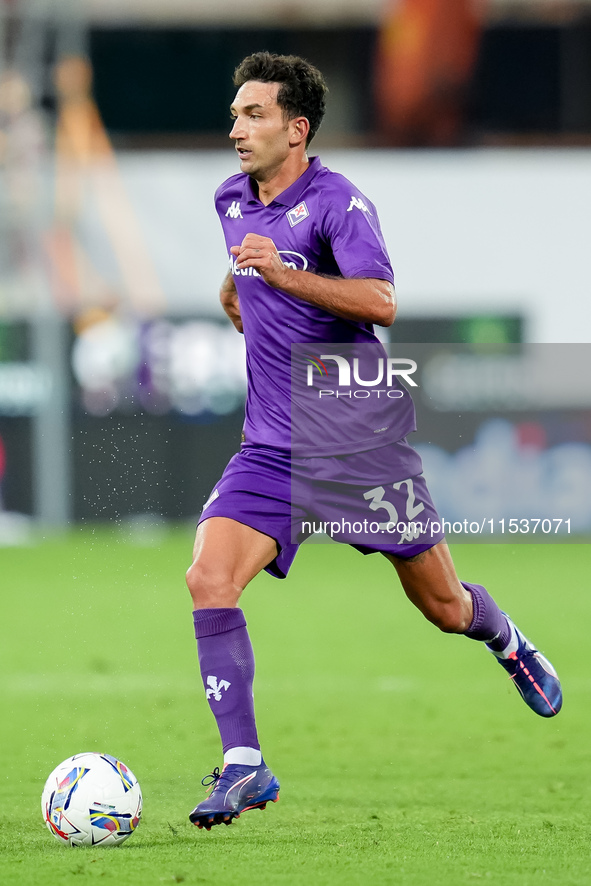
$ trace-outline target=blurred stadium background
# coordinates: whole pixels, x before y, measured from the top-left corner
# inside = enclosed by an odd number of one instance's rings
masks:
[[[25,542],[36,524],[58,528],[84,521],[129,521],[150,526],[163,519],[192,520],[239,441],[245,384],[242,340],[225,321],[218,304],[218,287],[228,263],[211,199],[218,184],[238,168],[227,138],[232,71],[243,56],[258,49],[301,54],[322,68],[331,89],[330,111],[314,146],[326,164],[352,178],[377,204],[397,277],[400,309],[391,339],[400,342],[519,345],[587,342],[591,325],[591,273],[588,226],[591,197],[591,1],[585,0],[253,0],[240,6],[229,0],[0,0],[0,539],[6,544]],[[468,405],[446,401],[449,387],[422,404],[420,443],[434,470],[442,465],[483,501],[488,517],[505,513],[472,480],[476,465],[491,465],[490,484],[506,491],[522,480],[522,499],[504,497],[512,516],[576,516],[576,532],[591,531],[591,394],[588,349],[578,350],[576,396],[563,397],[570,378],[548,395],[491,402],[489,389],[475,377]],[[453,484],[438,483],[439,509],[454,506]],[[461,442],[454,419],[467,412],[470,418]]]

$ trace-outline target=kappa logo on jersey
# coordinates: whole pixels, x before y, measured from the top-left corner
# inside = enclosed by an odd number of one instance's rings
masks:
[[[351,198],[351,202],[347,210],[349,212],[356,208],[360,209],[362,212],[366,212],[371,215],[372,213],[362,199],[352,196]]]
[[[236,201],[233,201],[226,211],[225,216],[235,219],[239,218],[243,218],[240,207],[240,202]]]
[[[286,212],[290,226],[293,227],[309,216],[309,211],[304,200],[297,206]]]
[[[222,701],[222,690],[226,691],[231,687],[231,683],[225,680],[220,680],[219,684],[217,677],[214,676],[207,676],[207,684],[210,688],[206,689],[206,699],[208,699],[212,696],[215,701]]]
[[[410,522],[405,526],[405,530],[401,533],[400,538],[400,543],[408,541],[410,542],[416,539],[420,538],[422,531],[422,524],[415,522]]]

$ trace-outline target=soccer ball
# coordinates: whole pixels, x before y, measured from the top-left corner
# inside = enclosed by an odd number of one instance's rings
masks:
[[[45,785],[41,799],[42,813],[47,827],[57,840],[70,846],[93,845],[112,846],[121,844],[134,832],[140,821],[142,806],[142,797],[139,783],[131,771],[122,763],[108,754],[82,753],[69,758],[59,765],[50,775]]]

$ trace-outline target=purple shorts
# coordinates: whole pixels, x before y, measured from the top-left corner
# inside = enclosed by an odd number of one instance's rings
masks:
[[[275,539],[279,549],[277,557],[266,567],[266,571],[279,578],[286,577],[300,544],[312,535],[327,535],[335,541],[348,544],[364,554],[379,552],[410,558],[432,547],[444,538],[440,521],[427,488],[419,455],[403,440],[375,451],[345,456],[307,458],[292,458],[288,451],[245,444],[231,460],[203,508],[199,523],[213,516],[234,519]]]

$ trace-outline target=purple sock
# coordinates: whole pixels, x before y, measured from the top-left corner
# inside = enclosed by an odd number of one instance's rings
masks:
[[[507,619],[494,600],[482,586],[461,582],[464,588],[472,594],[473,604],[473,618],[469,627],[464,634],[471,639],[487,642],[495,651],[501,651],[507,647],[511,638],[511,629]]]
[[[201,672],[207,698],[218,725],[224,752],[233,747],[247,747],[259,749],[254,712],[253,687],[255,667],[254,657],[243,611],[238,608],[196,609],[193,614]]]

